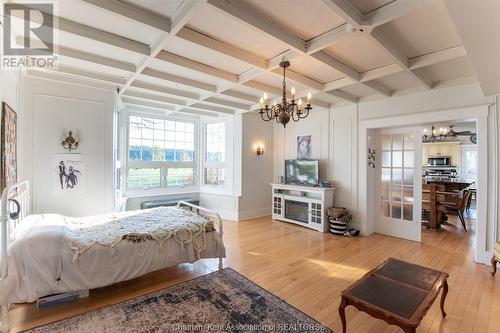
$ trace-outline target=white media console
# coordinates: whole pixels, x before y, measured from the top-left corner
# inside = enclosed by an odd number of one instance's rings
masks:
[[[327,232],[329,224],[327,220],[327,209],[333,207],[334,192],[334,188],[327,188],[286,184],[278,184],[272,183],[272,217],[273,219],[292,223],[316,230],[322,232]]]

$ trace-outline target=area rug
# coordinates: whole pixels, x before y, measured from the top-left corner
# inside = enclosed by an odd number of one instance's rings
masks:
[[[120,333],[133,332],[331,332],[328,328],[246,278],[230,268],[226,268],[165,289],[120,303],[46,325],[27,331],[35,333],[46,332],[86,332]]]

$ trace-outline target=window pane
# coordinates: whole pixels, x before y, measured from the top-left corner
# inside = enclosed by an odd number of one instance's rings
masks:
[[[412,221],[413,219],[413,206],[411,205],[405,205],[407,204],[403,205],[403,219],[405,220]]]
[[[392,169],[392,180],[393,184],[401,184],[402,182],[402,169],[398,169],[400,168],[396,169]]]
[[[414,144],[415,135],[413,134],[407,134],[405,135],[404,136],[404,149],[407,150],[413,150],[415,145]]]
[[[403,138],[403,136],[401,135],[392,135],[393,143],[392,149],[395,150],[402,150]]]
[[[206,125],[206,162],[225,162],[225,123],[212,123]]]
[[[393,203],[392,206],[392,218],[397,219],[401,219],[401,204],[399,203]]]
[[[389,135],[386,135],[382,136],[382,150],[386,150],[390,151],[391,149],[391,136]]]
[[[414,183],[414,169],[406,168],[404,170],[404,177],[403,184],[406,185],[413,185]]]
[[[401,202],[402,197],[401,196],[401,187],[399,186],[394,186],[392,189],[392,201],[395,202]]]
[[[391,152],[389,151],[383,151],[382,154],[382,167],[391,167]]]
[[[221,185],[225,183],[225,169],[223,168],[205,168],[205,184],[212,185]]]
[[[414,168],[414,151],[405,151],[404,154],[404,167]]]
[[[154,118],[131,116],[129,122],[130,122],[129,131],[129,160],[156,161],[194,161],[194,123],[158,119]],[[186,152],[186,142],[190,143],[189,152]]]
[[[392,164],[393,167],[402,167],[402,152],[400,151],[393,151],[392,154],[393,159]]]
[[[190,184],[194,184],[194,169],[192,168],[168,168],[167,173],[167,186],[186,185]]]
[[[403,189],[403,201],[406,203],[412,203],[412,205],[414,201],[413,192],[413,187],[404,186]]]
[[[149,188],[153,188],[160,187],[161,183],[161,173],[160,168],[128,168],[128,174],[127,183],[129,189]]]

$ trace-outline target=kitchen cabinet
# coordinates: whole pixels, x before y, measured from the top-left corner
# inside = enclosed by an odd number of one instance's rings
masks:
[[[423,143],[422,160],[423,165],[427,165],[427,161],[428,157],[441,156],[451,156],[451,162],[452,166],[460,166],[460,147],[461,141],[456,141],[447,142]]]

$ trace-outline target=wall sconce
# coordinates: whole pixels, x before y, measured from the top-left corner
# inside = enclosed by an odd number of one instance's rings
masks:
[[[264,154],[264,147],[260,145],[258,147],[257,145],[256,152],[257,156],[260,156]]]
[[[62,147],[70,151],[78,149],[79,143],[73,136],[73,134],[71,130],[69,130],[68,137],[65,138],[61,143]]]

